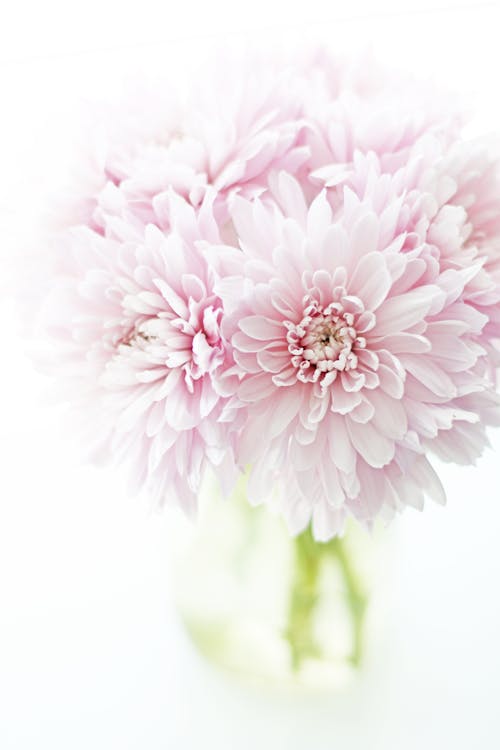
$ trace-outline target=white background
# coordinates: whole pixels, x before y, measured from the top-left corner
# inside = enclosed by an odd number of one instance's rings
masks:
[[[386,637],[358,680],[342,693],[301,696],[259,690],[233,683],[200,661],[178,627],[167,596],[167,517],[151,512],[145,501],[128,499],[120,476],[80,465],[55,426],[51,409],[40,405],[41,381],[24,356],[5,296],[9,277],[2,272],[0,399],[0,750],[187,750],[193,748],[319,750],[330,748],[372,750],[499,747],[500,597],[499,433],[492,438],[493,448],[475,469],[440,468],[450,501],[446,509],[428,506],[423,514],[409,512],[397,522],[398,549],[394,559],[394,587],[386,616]],[[498,14],[492,4],[443,3],[440,10],[430,10],[433,2],[383,3],[253,2],[242,4],[221,1],[207,3],[118,3],[19,2],[4,10],[0,34],[0,162],[1,256],[8,260],[20,229],[28,236],[33,218],[64,171],[81,99],[113,92],[127,74],[168,65],[173,74],[204,48],[220,45],[228,33],[235,42],[249,35],[319,37],[345,49],[370,41],[377,55],[451,83],[477,104],[481,129],[500,130],[498,98]]]

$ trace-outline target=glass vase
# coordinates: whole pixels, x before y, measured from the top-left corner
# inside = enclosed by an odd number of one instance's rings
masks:
[[[387,566],[388,538],[385,529],[370,533],[352,522],[344,536],[325,543],[315,542],[309,529],[296,537],[291,536],[282,518],[272,513],[267,506],[253,507],[246,500],[244,478],[231,498],[221,499],[216,483],[209,480],[200,496],[199,515],[195,523],[177,514],[170,528],[170,539],[172,590],[177,608],[185,628],[199,651],[217,665],[254,681],[318,687],[339,685],[350,679],[361,669],[370,640],[373,598],[378,591],[377,584]]]

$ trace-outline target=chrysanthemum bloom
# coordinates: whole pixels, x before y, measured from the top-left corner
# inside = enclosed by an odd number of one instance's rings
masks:
[[[355,153],[373,153],[377,155],[384,173],[392,173],[405,166],[411,149],[423,135],[431,136],[444,146],[454,143],[459,136],[465,117],[451,94],[437,89],[432,83],[415,80],[406,74],[387,70],[375,60],[369,58],[340,67],[336,75],[323,64],[313,68],[310,74],[311,84],[306,90],[302,116],[308,124],[306,142],[311,151],[307,165],[309,172],[307,180],[317,184],[324,182],[329,186],[342,183],[351,170]],[[332,83],[336,90],[332,96]]]
[[[362,200],[346,188],[340,210],[334,215],[324,190],[308,207],[298,182],[282,172],[272,190],[275,202],[235,200],[232,215],[243,251],[219,249],[219,269],[232,265],[233,272],[218,285],[229,317],[224,324],[234,348],[234,357],[245,376],[227,413],[240,402],[247,404],[247,421],[238,440],[239,464],[252,466],[248,493],[254,503],[269,499],[271,487],[281,483],[285,496],[284,507],[294,533],[304,528],[311,518],[316,539],[326,539],[342,530],[346,512],[370,522],[383,510],[395,510],[403,504],[421,506],[424,491],[441,502],[445,495],[426,455],[426,440],[463,423],[473,423],[479,441],[484,432],[477,413],[484,393],[487,402],[493,386],[484,369],[485,351],[479,340],[487,318],[462,299],[466,286],[480,272],[481,264],[443,271],[427,243],[406,247],[407,232],[398,228],[406,213],[401,200],[392,200],[379,214],[375,208],[377,200]],[[233,273],[239,262],[240,275]]]
[[[173,189],[195,207],[200,205],[208,188],[216,192],[214,212],[222,228],[227,218],[227,201],[234,191],[249,196],[260,194],[266,187],[269,170],[284,169],[293,173],[307,160],[311,150],[305,144],[305,123],[301,117],[303,94],[306,83],[292,64],[280,64],[278,58],[270,56],[264,60],[255,56],[251,67],[244,61],[222,59],[201,73],[184,102],[178,102],[171,82],[165,81],[154,90],[139,97],[134,95],[113,113],[112,126],[101,122],[88,182],[88,194],[77,201],[85,223],[107,236],[114,237],[114,217],[123,215],[132,223],[152,223],[165,230],[169,230],[169,215],[166,207],[168,190]],[[122,119],[124,123],[122,130],[114,124]]]
[[[218,467],[222,481],[230,482],[233,474],[232,452],[225,425],[217,421],[224,402],[218,391],[218,373],[232,364],[231,353],[221,331],[223,304],[214,290],[215,275],[196,245],[198,240],[219,242],[218,229],[212,215],[212,197],[207,195],[197,215],[184,199],[169,193],[171,231],[166,235],[152,224],[140,230],[122,219],[119,225],[120,240],[106,238],[84,226],[61,234],[59,254],[64,263],[41,312],[40,329],[53,345],[46,358],[46,368],[68,384],[76,410],[85,413],[97,458],[127,459],[135,487],[146,486],[158,502],[178,501],[187,512],[195,508],[199,484],[207,464]]]
[[[490,363],[496,366],[500,364],[500,155],[499,143],[489,138],[478,138],[472,141],[457,142],[448,149],[435,167],[441,175],[447,175],[450,185],[450,196],[446,205],[440,208],[434,230],[441,248],[442,263],[464,267],[475,259],[479,259],[483,265],[482,273],[469,285],[468,298],[471,304],[489,317],[484,330],[484,337],[488,347]],[[449,243],[445,246],[440,241],[441,234],[439,219],[454,211],[461,219],[461,242]]]

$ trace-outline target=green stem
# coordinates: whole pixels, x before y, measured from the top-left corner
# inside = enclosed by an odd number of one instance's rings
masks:
[[[295,562],[291,589],[288,622],[285,635],[289,643],[293,670],[298,672],[304,659],[318,654],[318,649],[314,642],[313,625],[315,609],[318,597],[318,589],[320,566],[320,557],[317,544],[312,537],[311,531],[308,529],[294,539]]]
[[[325,552],[329,553],[337,560],[342,574],[346,597],[350,613],[353,632],[353,644],[350,656],[351,663],[356,667],[360,665],[362,657],[363,633],[364,620],[368,599],[357,574],[351,562],[351,557],[344,538],[337,537],[331,540],[325,547]]]
[[[367,597],[351,562],[351,556],[344,538],[335,538],[327,543],[319,543],[315,541],[309,528],[294,539],[295,563],[291,587],[288,620],[285,636],[289,643],[293,670],[298,672],[305,658],[321,655],[314,636],[314,620],[319,590],[319,581],[322,563],[325,556],[333,557],[336,561],[341,573],[353,630],[353,644],[349,659],[354,666],[359,666],[362,657],[363,625],[367,602]]]

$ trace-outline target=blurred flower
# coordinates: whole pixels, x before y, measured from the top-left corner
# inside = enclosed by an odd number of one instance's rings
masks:
[[[214,291],[214,274],[196,244],[198,239],[218,241],[218,230],[212,215],[212,199],[207,195],[197,215],[184,199],[171,192],[168,197],[172,221],[168,236],[151,223],[140,232],[123,220],[120,225],[121,240],[107,238],[86,227],[77,227],[61,236],[60,252],[65,261],[65,268],[57,277],[41,311],[39,326],[53,346],[45,360],[45,368],[65,380],[80,410],[85,411],[93,437],[95,457],[126,458],[131,464],[134,487],[145,484],[158,502],[177,500],[187,511],[195,508],[200,481],[207,463],[220,468],[222,480],[229,481],[234,472],[225,426],[217,421],[223,404],[217,388],[218,373],[232,358],[221,332],[222,302]]]
[[[195,207],[200,205],[207,190],[215,190],[215,214],[222,226],[227,218],[227,201],[233,192],[256,196],[265,190],[270,170],[279,168],[294,172],[307,160],[311,149],[305,144],[305,122],[300,118],[306,80],[292,67],[284,67],[279,57],[255,60],[250,69],[246,59],[235,60],[222,57],[198,74],[195,84],[187,96],[175,96],[175,90],[164,81],[153,89],[131,90],[124,101],[106,109],[106,117],[95,117],[93,125],[94,143],[86,178],[89,194],[79,195],[72,212],[105,236],[114,236],[114,217],[126,216],[131,223],[152,223],[165,230],[169,229],[169,213],[165,210],[166,194],[172,188]]]

